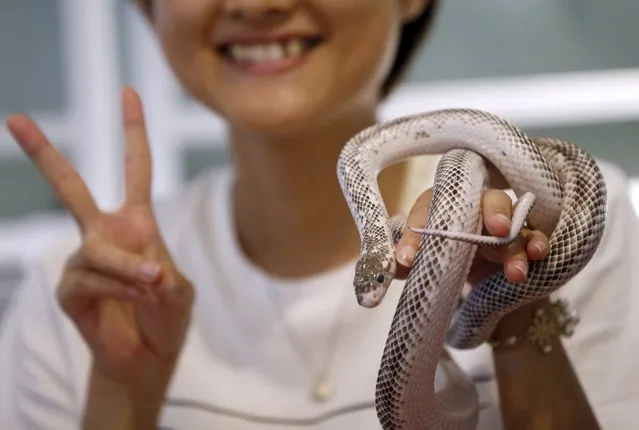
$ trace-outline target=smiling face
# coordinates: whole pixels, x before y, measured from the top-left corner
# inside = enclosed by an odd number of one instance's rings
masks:
[[[379,100],[379,90],[393,62],[403,22],[418,15],[422,11],[426,0],[189,0],[152,0],[152,22],[167,60],[180,82],[191,95],[223,117],[233,126],[260,132],[276,132],[301,129],[315,123],[322,123],[341,115],[353,115],[374,110]]]

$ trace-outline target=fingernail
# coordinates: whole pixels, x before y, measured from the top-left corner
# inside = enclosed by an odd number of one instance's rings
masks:
[[[155,263],[143,263],[139,269],[139,273],[140,277],[146,280],[152,280],[159,274],[160,270],[160,266]]]
[[[534,247],[541,255],[545,254],[547,248],[544,242],[539,242],[535,244]]]
[[[514,268],[519,272],[525,277],[527,276],[527,264],[524,262],[520,260],[518,260],[513,263]]]
[[[409,245],[406,245],[399,250],[398,249],[397,256],[397,261],[401,264],[406,267],[410,267],[414,261],[416,254],[415,248]]]
[[[508,227],[510,227],[511,223],[511,221],[505,214],[501,213],[497,213],[494,217],[495,220],[500,223]]]

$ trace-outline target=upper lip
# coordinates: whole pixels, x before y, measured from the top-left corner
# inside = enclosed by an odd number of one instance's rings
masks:
[[[317,34],[298,32],[285,32],[287,33],[270,34],[266,35],[264,34],[260,35],[256,34],[242,34],[232,35],[218,39],[214,42],[218,46],[225,46],[233,44],[238,45],[264,44],[275,43],[281,43],[288,40],[297,38],[310,39],[315,39],[319,40],[321,38]]]

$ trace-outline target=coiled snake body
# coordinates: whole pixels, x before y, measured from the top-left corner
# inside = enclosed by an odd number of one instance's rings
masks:
[[[361,237],[361,253],[355,269],[354,286],[357,299],[362,306],[373,307],[380,303],[395,274],[394,247],[404,228],[403,217],[390,218],[381,198],[377,182],[377,174],[389,165],[417,155],[443,154],[436,170],[431,208],[421,244],[399,300],[387,339],[377,379],[376,406],[379,420],[384,429],[437,430],[467,430],[475,428],[478,418],[478,401],[475,387],[451,361],[443,358],[444,344],[463,349],[476,347],[487,340],[503,315],[525,304],[548,296],[581,271],[595,253],[603,234],[606,216],[606,189],[602,175],[595,161],[576,145],[553,139],[530,139],[515,126],[487,112],[467,109],[446,109],[401,118],[365,129],[346,143],[338,162],[338,178]],[[474,288],[459,308],[459,299],[478,244],[505,244],[513,241],[524,222],[550,236],[550,254],[543,261],[531,262],[527,279],[523,284],[509,284],[501,270]],[[481,196],[487,185],[486,159],[499,170],[519,198],[511,238],[482,237]],[[436,389],[435,379],[443,381],[443,388]]]

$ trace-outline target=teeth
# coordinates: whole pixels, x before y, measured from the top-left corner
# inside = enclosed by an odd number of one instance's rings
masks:
[[[239,61],[244,61],[247,57],[247,49],[245,46],[237,45],[231,45],[229,49],[229,54],[230,52],[231,57]]]
[[[259,62],[276,61],[289,57],[296,57],[302,55],[305,51],[307,47],[305,43],[302,39],[293,39],[283,43],[271,43],[263,45],[240,45],[234,44],[229,46],[228,53],[234,60],[239,61]]]
[[[265,47],[262,51],[265,54],[262,60],[280,60],[284,58],[286,54],[285,49],[281,44],[271,43]]]
[[[302,54],[304,50],[304,43],[299,39],[291,39],[286,45],[286,49],[288,56],[298,56]]]

